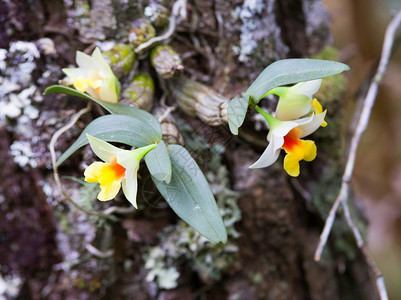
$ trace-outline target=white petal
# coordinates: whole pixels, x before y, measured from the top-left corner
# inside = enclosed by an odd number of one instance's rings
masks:
[[[138,169],[139,167],[140,160],[134,151],[125,150],[119,149],[119,151],[117,154],[117,163],[124,167],[126,169]]]
[[[314,115],[310,115],[310,116],[302,118],[295,120],[291,121],[297,124],[297,126],[298,126],[302,125],[307,124],[313,121],[314,117]]]
[[[116,88],[116,82],[113,74],[113,77],[105,78],[107,79],[103,80],[99,90],[99,95],[100,99],[107,102],[116,103],[118,102],[118,98]]]
[[[302,131],[302,135],[300,136],[301,138],[311,134],[319,128],[325,117],[327,112],[327,110],[326,109],[323,113],[315,115],[311,115],[313,116],[309,117],[310,121],[303,124],[300,124],[298,128]]]
[[[290,93],[306,95],[310,100],[312,100],[313,95],[318,91],[321,85],[322,79],[318,79],[314,80],[302,82],[301,82],[295,85],[290,88]]]
[[[87,137],[90,145],[94,153],[101,159],[106,162],[109,162],[113,156],[115,156],[122,151],[126,151],[121,149],[120,149],[102,140],[87,134]]]
[[[104,72],[106,77],[108,77],[112,75],[114,76],[113,72],[112,72],[111,68],[101,53],[100,49],[97,46],[92,54],[93,61],[96,63],[96,69]]]
[[[127,169],[125,173],[125,179],[123,179],[122,183],[122,187],[124,194],[129,202],[136,208],[137,208],[137,201],[136,203],[137,195],[137,185],[138,187],[137,178],[137,174],[138,168],[134,169]]]
[[[101,99],[98,92],[94,89],[93,88],[88,86],[85,91],[91,96],[96,99],[101,100]]]
[[[267,167],[273,164],[277,159],[281,150],[282,149],[280,149],[284,142],[284,138],[282,137],[273,136],[273,138],[271,142],[270,141],[267,147],[263,153],[257,161],[248,168],[260,168]]]
[[[273,128],[272,127],[267,137],[268,141],[272,140],[271,139],[271,137],[284,137],[289,131],[298,126],[298,123],[295,121],[282,121],[280,122],[275,124]]]
[[[90,70],[96,70],[96,66],[94,62],[92,57],[82,52],[78,51],[77,50],[76,57],[76,61],[78,66],[83,69]]]
[[[62,70],[70,79],[81,78],[79,77],[86,78],[88,74],[87,74],[86,70],[79,68],[63,68]]]

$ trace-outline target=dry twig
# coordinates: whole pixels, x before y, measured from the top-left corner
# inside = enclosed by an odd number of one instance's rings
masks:
[[[91,109],[91,103],[89,103],[87,107],[81,110],[74,114],[69,123],[62,127],[54,133],[50,141],[49,145],[49,149],[51,157],[51,161],[53,170],[54,178],[60,192],[71,205],[88,215],[96,216],[102,218],[109,218],[109,216],[116,213],[119,214],[133,214],[136,210],[130,207],[131,208],[120,207],[116,206],[112,206],[106,209],[102,212],[90,211],[80,205],[73,200],[69,196],[64,190],[62,186],[56,163],[57,161],[55,150],[55,145],[59,137],[73,126],[83,114],[88,113]]]
[[[353,171],[355,163],[356,153],[362,134],[366,130],[370,116],[377,94],[379,84],[383,77],[387,67],[393,45],[395,33],[401,22],[401,11],[399,11],[393,19],[387,28],[383,45],[380,62],[376,73],[370,85],[366,97],[363,102],[362,112],[359,117],[356,129],[352,137],[350,148],[345,169],[342,180],[340,191],[330,211],[320,238],[319,244],[315,253],[315,260],[319,262],[323,250],[325,246],[333,224],[337,210],[340,204],[342,205],[348,226],[350,227],[356,240],[358,246],[362,251],[366,259],[368,264],[376,276],[376,284],[381,299],[388,299],[382,275],[375,265],[366,247],[359,231],[352,220],[347,202],[349,194],[350,185],[350,181]]]

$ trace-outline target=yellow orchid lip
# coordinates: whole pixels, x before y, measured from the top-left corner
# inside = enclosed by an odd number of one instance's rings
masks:
[[[97,162],[92,163],[85,171],[84,175],[87,182],[96,182],[100,184],[101,191],[98,195],[98,199],[102,201],[112,200],[117,194],[121,187],[121,183],[123,178],[125,178],[125,173],[126,169],[122,166],[117,163],[117,157],[114,155],[109,163]]]
[[[323,109],[321,104],[315,97],[312,101],[311,106],[312,104],[312,111],[313,109],[315,114],[319,114],[323,112]],[[324,119],[322,123],[321,122],[321,127],[326,127],[328,124]]]
[[[310,161],[314,160],[316,156],[317,151],[316,146],[314,142],[310,140],[304,140],[300,139],[302,132],[299,128],[293,128],[284,138],[284,142],[281,148],[287,153],[284,159],[284,169],[290,176],[297,177],[300,172],[300,168],[299,163],[301,160]]]
[[[157,145],[153,144],[132,150],[124,150],[114,146],[104,141],[87,134],[88,141],[94,153],[105,162],[94,162],[85,170],[84,174],[86,182],[94,182],[99,183],[101,190],[98,195],[97,198],[102,201],[107,201],[114,198],[122,187],[124,194],[133,206],[137,208],[136,198],[137,194],[137,174],[139,167],[140,161],[146,153],[155,148]]]

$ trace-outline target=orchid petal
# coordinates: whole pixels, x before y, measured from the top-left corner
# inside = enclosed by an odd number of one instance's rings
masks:
[[[317,148],[314,142],[315,141],[307,140],[302,140],[302,145],[304,152],[304,157],[303,159],[308,162],[312,161],[316,158],[317,152]]]
[[[105,185],[100,185],[101,190],[98,195],[97,198],[101,201],[106,201],[111,200],[116,197],[121,187],[121,180],[117,181],[113,181],[112,183]]]
[[[311,100],[306,96],[302,94],[289,93],[284,97],[280,97],[276,110],[276,118],[283,121],[293,120],[301,117],[305,115],[310,112],[311,108]]]
[[[88,166],[84,172],[85,180],[87,182],[98,182],[98,178],[101,174],[103,166],[104,168],[105,163],[101,162],[95,162]]]
[[[130,169],[132,168],[126,170],[125,174],[125,178],[122,182],[122,186],[123,192],[128,201],[136,208],[138,208],[137,205],[136,198],[137,200],[137,188],[138,184],[137,179],[137,174],[138,168],[134,169]]]
[[[80,51],[77,51],[76,56],[76,62],[79,67],[79,68],[89,70],[96,70],[98,69],[92,57]]]
[[[101,159],[106,162],[110,162],[112,157],[117,155],[118,154],[122,151],[130,151],[120,149],[102,140],[87,134],[87,137],[90,145],[94,153]]]
[[[311,100],[313,96],[319,89],[321,85],[322,79],[317,79],[315,80],[307,81],[298,83],[291,87],[289,93],[294,94],[301,94],[306,96]]]
[[[62,71],[72,80],[76,78],[81,78],[79,77],[86,78],[88,73],[87,71],[79,68],[78,68],[63,68]]]
[[[288,174],[293,177],[297,177],[300,173],[300,167],[299,163],[300,159],[295,155],[291,153],[289,153],[284,157],[283,167]]]
[[[99,97],[104,101],[112,103],[117,103],[118,101],[118,97],[116,89],[116,81],[114,75],[111,76],[113,77],[107,77],[103,80],[99,90]]]
[[[310,121],[306,123],[299,124],[298,128],[302,131],[300,138],[307,136],[311,134],[318,129],[324,120],[324,119],[326,115],[327,111],[326,109],[323,113],[315,115],[313,114],[310,118],[309,116]]]
[[[271,129],[267,137],[268,141],[270,141],[272,136],[280,137],[284,137],[289,131],[298,126],[298,123],[295,121],[282,121],[278,122],[275,122],[273,127]]]
[[[124,167],[126,169],[138,169],[141,157],[137,157],[139,156],[135,154],[135,150],[130,150],[132,151],[127,150],[123,150],[119,149],[121,150],[117,153],[117,163]]]
[[[284,142],[284,138],[282,137],[273,136],[273,138],[271,142],[270,142],[265,150],[257,161],[248,168],[260,168],[267,167],[271,165],[278,159],[281,149],[280,149]]]
[[[114,75],[111,68],[101,53],[100,49],[97,46],[92,54],[92,58],[93,60],[96,64],[96,69],[105,73],[104,75],[107,77],[114,76]]]

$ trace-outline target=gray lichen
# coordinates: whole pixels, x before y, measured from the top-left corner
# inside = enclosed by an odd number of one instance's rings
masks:
[[[238,54],[238,61],[248,64],[255,60],[255,58],[261,63],[264,65],[272,61],[285,57],[289,49],[282,41],[280,35],[280,28],[277,24],[275,19],[273,9],[275,0],[269,0],[267,4],[260,0],[245,0],[242,7],[236,7],[233,13],[233,16],[239,18],[243,24],[240,27],[240,45],[232,50]]]

